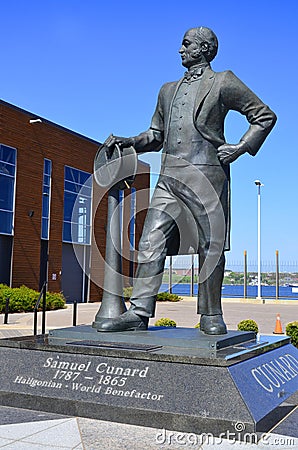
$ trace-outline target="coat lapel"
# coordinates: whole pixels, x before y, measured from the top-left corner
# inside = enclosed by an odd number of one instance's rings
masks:
[[[207,67],[204,72],[202,78],[197,94],[195,101],[194,110],[194,117],[196,120],[197,114],[198,116],[198,111],[201,105],[201,104],[209,92],[214,82],[215,78],[215,74],[210,67]]]

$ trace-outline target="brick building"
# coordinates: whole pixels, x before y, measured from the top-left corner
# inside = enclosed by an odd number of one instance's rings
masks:
[[[40,289],[44,281],[48,279],[48,290],[53,291],[63,291],[68,301],[96,301],[100,299],[103,276],[103,260],[105,248],[107,206],[107,195],[103,195],[92,178],[93,162],[100,143],[19,108],[0,99],[0,282],[16,287],[23,284],[34,289]],[[139,162],[137,176],[132,189],[123,191],[122,221],[124,254],[123,262],[124,272],[128,279],[133,275],[134,264],[131,260],[133,246],[138,243],[149,199],[149,186],[150,180],[149,165]],[[141,211],[134,217],[135,210]]]

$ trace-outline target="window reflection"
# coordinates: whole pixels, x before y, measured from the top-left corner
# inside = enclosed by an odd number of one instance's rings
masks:
[[[91,213],[92,179],[91,174],[65,165],[64,199],[64,213],[63,236],[63,241],[67,242],[90,245]]]
[[[0,233],[12,235],[13,233],[14,202],[15,185],[16,163],[16,149],[2,144],[0,144]]]

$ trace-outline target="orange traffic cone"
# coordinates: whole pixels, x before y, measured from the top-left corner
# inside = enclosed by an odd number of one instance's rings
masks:
[[[275,330],[272,332],[275,334],[284,334],[282,330],[281,320],[280,318],[280,314],[277,314],[276,321]]]

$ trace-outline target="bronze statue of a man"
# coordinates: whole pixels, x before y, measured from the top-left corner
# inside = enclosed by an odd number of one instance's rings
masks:
[[[209,65],[217,53],[218,43],[216,35],[207,27],[189,29],[185,34],[179,51],[183,66],[188,69],[183,78],[176,82],[167,83],[162,86],[149,130],[131,138],[113,137],[107,145],[112,149],[115,143],[124,148],[132,145],[138,153],[163,150],[161,172],[148,211],[139,245],[138,262],[130,309],[115,319],[101,320],[97,327],[98,331],[147,330],[149,317],[154,317],[156,297],[161,283],[166,256],[172,254],[199,253],[199,277],[198,313],[201,314],[200,327],[204,333],[212,335],[226,334],[227,330],[222,316],[221,293],[225,261],[224,252],[229,249],[229,188],[230,182],[229,165],[244,153],[255,155],[276,122],[276,115],[244,84],[230,71],[215,73]],[[235,110],[246,116],[250,127],[237,144],[227,144],[224,135],[224,121],[229,110]]]

